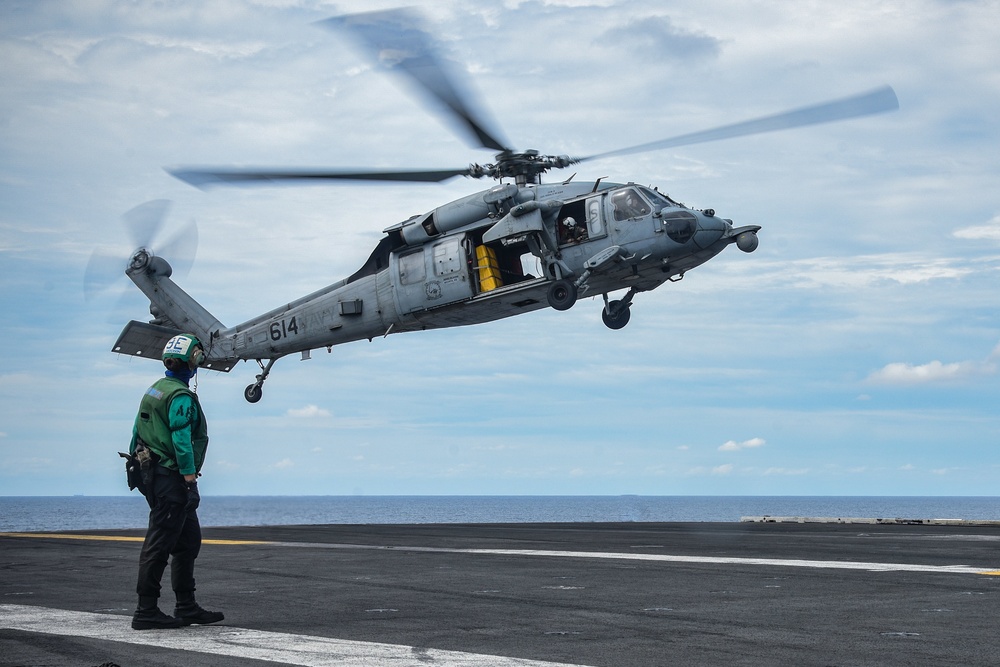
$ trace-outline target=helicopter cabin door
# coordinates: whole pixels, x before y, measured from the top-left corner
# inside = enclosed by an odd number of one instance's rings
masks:
[[[402,313],[427,310],[473,297],[473,289],[469,274],[468,245],[463,234],[458,234],[433,242],[428,242],[416,248],[402,250],[394,254],[391,263],[391,273],[397,296],[397,305]]]

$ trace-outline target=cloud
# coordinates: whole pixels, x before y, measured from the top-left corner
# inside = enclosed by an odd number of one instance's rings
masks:
[[[723,464],[712,469],[712,475],[727,475],[731,473],[734,468],[733,464]]]
[[[780,467],[770,467],[765,470],[763,474],[766,475],[804,475],[809,474],[810,470],[809,468],[792,469]]]
[[[297,418],[331,417],[330,412],[315,405],[310,404],[302,408],[294,409],[296,408],[289,409],[286,414],[290,417]]]
[[[962,278],[975,272],[964,259],[934,256],[918,253],[887,253],[875,255],[861,255],[854,257],[818,257],[790,262],[778,263],[777,268],[785,273],[785,279],[800,286],[823,286],[859,288],[888,283],[907,285],[926,283],[937,280]]]
[[[976,240],[983,239],[1000,241],[1000,215],[996,215],[984,225],[974,226],[963,228],[956,231],[952,234],[957,238]]]
[[[271,465],[271,468],[281,470],[285,470],[294,467],[294,462],[289,458],[285,458]]]
[[[716,58],[721,52],[720,41],[712,36],[689,31],[674,25],[669,17],[661,16],[651,16],[637,19],[622,27],[613,28],[605,32],[601,40],[616,44],[620,44],[642,54],[656,53],[659,58],[665,57],[678,61],[696,61]]]
[[[870,374],[866,380],[868,383],[894,385],[907,385],[928,384],[959,381],[974,377],[994,374],[996,370],[996,365],[990,361],[981,362],[971,361],[964,361],[945,364],[937,360],[924,364],[918,365],[902,362],[891,363]]]
[[[762,438],[753,438],[741,442],[737,442],[733,440],[728,441],[718,448],[719,451],[739,451],[745,449],[757,448],[762,446],[767,442]]]

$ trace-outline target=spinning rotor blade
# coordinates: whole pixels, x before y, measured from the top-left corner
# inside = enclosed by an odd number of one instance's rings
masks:
[[[122,215],[122,220],[133,244],[136,249],[149,246],[162,229],[171,205],[170,200],[160,199],[143,203],[131,209]]]
[[[173,276],[185,276],[190,272],[195,260],[199,238],[197,225],[193,219],[163,243],[158,245],[155,250],[156,254],[168,260],[173,270]]]
[[[94,251],[84,272],[84,293],[88,301],[98,293],[108,289],[124,276],[130,253],[141,248],[153,248],[158,235],[162,232],[171,203],[169,200],[154,200],[140,205],[123,214],[122,218],[126,231],[133,246],[129,249],[100,248]],[[185,275],[190,269],[196,253],[198,241],[197,225],[192,221],[159,246],[158,253],[171,263],[175,275]]]
[[[475,98],[466,84],[461,86],[457,68],[447,68],[437,54],[439,51],[432,36],[421,28],[419,18],[414,12],[403,9],[389,10],[335,17],[318,22],[326,27],[345,29],[356,37],[378,63],[390,70],[400,72],[411,78],[431,99],[444,105],[461,126],[472,133],[481,147],[502,151],[511,150],[495,130],[490,129],[482,114],[474,109]]]
[[[340,180],[416,182],[442,182],[453,177],[463,175],[472,175],[471,169],[467,167],[462,169],[439,170],[387,171],[305,170],[217,169],[197,169],[179,168],[166,170],[173,176],[194,186],[202,189],[216,185],[249,185],[269,182],[276,184],[294,181],[309,181],[320,182],[328,180]]]
[[[132,246],[131,250],[148,247],[162,228],[170,205],[169,200],[153,200],[139,205],[122,215],[122,221]],[[109,288],[123,276],[128,257],[123,251],[105,247],[96,249],[89,260],[84,276],[84,292],[87,299],[93,298],[96,294]]]
[[[118,253],[104,249],[98,249],[93,252],[85,269],[83,286],[85,298],[89,301],[95,296],[111,287],[124,273],[126,259]]]
[[[888,85],[869,92],[809,107],[680,136],[576,159],[576,162],[619,156],[769,132],[841,120],[895,110],[899,108],[898,100],[893,89]]]

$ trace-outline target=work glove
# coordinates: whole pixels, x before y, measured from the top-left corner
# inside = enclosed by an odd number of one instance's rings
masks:
[[[185,486],[187,491],[187,500],[185,506],[185,512],[193,512],[200,506],[200,495],[196,481],[185,482]]]

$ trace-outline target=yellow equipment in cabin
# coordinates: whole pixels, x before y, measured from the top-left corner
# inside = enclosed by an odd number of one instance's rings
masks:
[[[484,245],[476,246],[476,256],[480,287],[480,292],[485,292],[493,290],[504,285],[500,276],[500,271],[495,251],[491,248]]]

